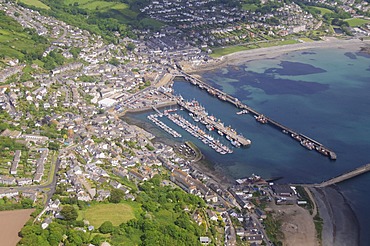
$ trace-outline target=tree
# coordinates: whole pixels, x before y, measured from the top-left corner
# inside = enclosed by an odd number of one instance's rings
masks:
[[[118,203],[123,199],[125,194],[124,191],[123,191],[119,189],[113,189],[111,192],[110,196],[109,201],[113,203]]]
[[[65,232],[65,228],[61,225],[54,222],[50,224],[48,228],[49,232],[48,241],[51,245],[58,245],[61,240],[63,239],[63,235]]]
[[[73,230],[69,230],[67,234],[68,238],[69,239],[67,239],[69,243],[72,243],[69,245],[81,245],[83,244],[83,240],[81,236],[83,236],[77,231]]]
[[[73,206],[67,205],[66,205],[62,208],[61,212],[62,216],[66,219],[65,220],[69,221],[73,221],[77,219],[78,215],[77,211],[76,210]]]
[[[112,58],[107,62],[112,65],[117,66],[121,63],[120,62],[117,58],[114,57]]]
[[[59,150],[59,146],[60,147],[58,143],[54,142],[49,142],[49,149],[54,150]]]
[[[136,47],[134,43],[128,43],[126,47],[129,51],[131,51],[135,49]]]
[[[22,206],[22,208],[32,208],[33,206],[33,201],[29,198],[23,198],[21,202]]]
[[[91,241],[90,242],[91,244],[96,245],[100,245],[104,238],[100,235],[95,235]]]
[[[104,234],[110,233],[113,232],[114,228],[112,222],[108,221],[106,221],[99,227],[99,231]]]

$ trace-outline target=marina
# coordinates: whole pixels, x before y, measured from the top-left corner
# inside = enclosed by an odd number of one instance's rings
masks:
[[[179,138],[183,136],[168,126],[158,119],[158,117],[162,117],[163,116],[162,113],[161,114],[157,114],[149,115],[146,117],[156,125],[171,135],[175,138]]]
[[[206,90],[209,94],[218,98],[223,101],[230,103],[242,110],[238,114],[242,114],[241,112],[247,112],[255,118],[258,123],[270,125],[284,133],[288,135],[292,138],[300,143],[300,145],[310,150],[314,150],[323,155],[328,157],[332,160],[336,160],[337,156],[335,152],[324,146],[324,145],[317,141],[293,130],[288,127],[281,124],[248,106],[239,101],[239,99],[227,94],[220,90],[214,88],[201,80],[182,71],[177,74],[173,76],[178,76],[183,78],[187,81],[201,89]]]
[[[199,121],[206,126],[208,130],[217,130],[220,136],[225,136],[235,147],[248,146],[251,144],[251,140],[250,140],[239,134],[230,126],[225,126],[220,120],[215,117],[211,115],[211,116],[205,111],[204,107],[200,106],[198,102],[194,100],[189,102],[184,100],[181,96],[176,97],[178,105],[190,112],[188,113],[193,116],[195,121]]]
[[[230,154],[234,152],[230,149],[230,148],[223,144],[221,142],[205,132],[205,131],[199,128],[198,126],[191,123],[187,120],[181,116],[175,113],[176,114],[169,114],[167,115],[168,119],[188,132],[192,135],[197,138],[220,154]]]
[[[146,116],[148,119],[156,125],[171,135],[176,138],[183,137],[179,133],[174,130],[158,119],[164,116],[174,123],[182,128],[220,154],[230,154],[234,151],[229,147],[221,142],[210,134],[205,133],[208,132],[214,131],[221,137],[229,141],[232,146],[237,148],[249,146],[252,141],[239,134],[230,126],[226,126],[223,122],[212,115],[208,115],[208,114],[204,107],[199,104],[196,100],[186,101],[180,96],[174,97],[181,110],[186,110],[195,123],[203,124],[206,129],[202,129],[197,125],[191,123],[182,116],[176,113],[177,109],[166,109],[163,113],[153,105],[152,109],[157,113]],[[240,113],[243,114],[248,113],[245,109]]]
[[[171,121],[201,141],[206,145],[207,145],[221,155],[234,153],[231,148],[220,142],[220,140],[213,137],[205,132],[207,131],[202,129],[196,125],[191,123],[179,114],[175,113],[178,109],[166,109],[163,113],[157,108],[153,107],[156,113],[147,116],[148,119],[163,130],[170,134],[175,138],[179,138],[183,136],[182,135],[158,119],[162,117],[167,117]],[[226,139],[228,139],[234,147],[241,147],[240,143],[226,135]],[[205,124],[206,128],[210,131],[214,129],[212,125],[206,124],[202,117],[201,123]],[[196,123],[200,121],[200,119],[192,113],[189,113],[189,117],[190,115]],[[222,136],[225,135],[219,129],[219,135]],[[197,112],[201,112],[200,107],[199,107]],[[198,104],[195,102],[191,102],[195,105]],[[183,105],[187,108],[189,107]],[[200,115],[199,113],[196,115]]]

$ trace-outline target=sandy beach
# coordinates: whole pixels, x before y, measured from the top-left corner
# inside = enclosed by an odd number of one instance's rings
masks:
[[[199,66],[186,69],[186,72],[193,73],[210,70],[229,65],[239,65],[249,61],[261,59],[270,59],[286,53],[295,51],[311,49],[312,48],[351,48],[370,46],[370,40],[366,40],[362,41],[358,39],[348,39],[344,40],[335,38],[327,38],[323,41],[307,42],[295,44],[254,49],[242,51],[223,56],[212,61],[208,63]]]

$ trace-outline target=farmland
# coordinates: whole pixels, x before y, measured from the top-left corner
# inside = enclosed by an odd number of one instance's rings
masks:
[[[0,212],[0,228],[3,228],[0,231],[1,245],[6,246],[12,246],[17,244],[17,243],[20,239],[18,235],[18,231],[19,232],[30,217],[30,214],[35,210],[33,209],[22,209],[24,210],[20,210],[4,211]]]

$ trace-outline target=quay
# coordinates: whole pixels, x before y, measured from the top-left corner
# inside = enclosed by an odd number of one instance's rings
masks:
[[[301,186],[321,188],[336,184],[337,184],[346,180],[348,180],[361,175],[370,171],[370,163],[365,165],[364,165],[357,168],[353,170],[340,175],[323,182],[315,184],[300,184]]]
[[[336,160],[337,156],[336,156],[335,152],[326,147],[322,144],[315,140],[293,130],[283,125],[260,113],[254,109],[246,105],[241,102],[236,98],[209,85],[201,80],[190,75],[183,71],[177,71],[179,72],[173,75],[175,77],[181,77],[192,84],[198,87],[207,91],[210,95],[218,97],[219,99],[230,103],[243,110],[247,110],[247,112],[251,113],[257,121],[263,124],[268,124],[280,130],[284,133],[290,135],[294,140],[299,141],[301,145],[309,150],[314,150],[323,155],[328,157],[332,160]]]
[[[163,116],[162,112],[161,112],[154,106],[152,106],[152,109],[157,113],[159,117],[162,117]]]

